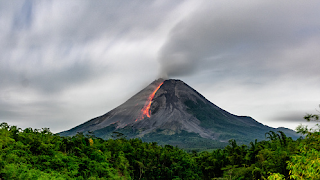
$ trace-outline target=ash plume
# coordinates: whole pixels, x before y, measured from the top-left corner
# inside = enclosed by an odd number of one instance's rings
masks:
[[[293,68],[282,66],[282,64],[290,64],[294,67],[301,68],[299,64],[303,63],[304,68],[312,69],[306,73],[301,74],[307,76],[320,73],[310,66],[309,66],[316,57],[316,53],[313,52],[307,63],[306,58],[288,57],[284,57],[284,52],[306,45],[306,39],[318,39],[319,31],[313,31],[319,27],[319,23],[313,20],[309,11],[316,12],[311,3],[309,4],[304,4],[297,2],[291,4],[289,8],[286,3],[276,1],[260,2],[244,1],[232,4],[222,1],[216,1],[213,3],[207,3],[199,8],[174,26],[171,30],[166,41],[159,52],[158,56],[158,60],[161,66],[160,76],[165,77],[180,77],[189,75],[205,70],[216,71],[246,77],[262,77],[266,75],[271,78],[276,72],[280,75],[296,75],[297,71]],[[313,27],[310,29],[305,29],[302,27]],[[306,19],[311,20],[306,23]]]

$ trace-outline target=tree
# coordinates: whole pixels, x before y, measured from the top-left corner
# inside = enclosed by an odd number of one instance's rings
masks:
[[[300,153],[292,156],[290,161],[288,161],[288,165],[287,167],[290,171],[290,178],[302,180],[303,179],[320,179],[320,149],[319,145],[320,141],[320,127],[317,123],[316,128],[312,128],[308,129],[308,128],[309,127],[300,125],[297,129],[299,133],[307,134],[306,138],[300,143],[299,148]],[[319,120],[319,114],[308,114],[303,118],[309,121],[314,121],[318,122]]]

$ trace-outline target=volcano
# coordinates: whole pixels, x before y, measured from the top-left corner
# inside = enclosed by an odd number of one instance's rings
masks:
[[[162,79],[158,79],[129,99],[124,103],[107,113],[103,115],[90,120],[67,131],[58,134],[65,136],[72,136],[79,132],[86,133],[94,133],[95,136],[105,139],[111,138],[113,132],[118,132],[123,134],[129,138],[140,138],[145,141],[156,142],[160,144],[165,144],[176,145],[185,148],[215,148],[225,146],[230,139],[234,139],[238,142],[243,143],[248,143],[256,139],[261,140],[265,139],[265,133],[271,131],[282,131],[294,138],[299,137],[293,130],[282,128],[273,128],[262,124],[250,117],[234,115],[220,108],[206,99],[206,98],[182,81],[171,79],[166,80]]]

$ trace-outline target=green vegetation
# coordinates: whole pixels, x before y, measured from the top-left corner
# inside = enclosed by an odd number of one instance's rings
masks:
[[[236,179],[266,179],[270,180],[291,179],[320,179],[320,127],[313,129],[301,126],[297,130],[306,134],[305,138],[300,138],[296,140],[286,136],[283,132],[267,132],[265,140],[252,142],[248,145],[240,145],[234,140],[229,140],[229,145],[222,149],[201,152],[193,151],[189,153],[185,150],[168,145],[161,145],[144,142],[140,139],[126,139],[121,132],[113,133],[113,139],[104,140],[89,134],[78,134],[72,137],[63,137],[51,133],[46,127],[41,130],[28,128],[23,130],[3,122],[0,126],[0,179],[107,179],[138,179],[142,180],[157,179],[199,179],[210,180],[215,178]]]
[[[167,145],[165,146],[160,146],[155,143],[146,143],[139,139],[126,139],[122,137],[120,132],[114,136],[119,136],[118,139],[113,139],[105,140],[89,135],[78,134],[72,137],[63,137],[53,134],[46,128],[41,130],[29,128],[22,130],[14,126],[10,126],[3,122],[0,126],[0,179],[199,179],[199,172],[195,161],[192,156],[179,148]]]

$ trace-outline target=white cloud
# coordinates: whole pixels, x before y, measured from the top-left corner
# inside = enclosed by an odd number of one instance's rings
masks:
[[[319,69],[319,40],[320,36],[319,5],[317,1],[283,3],[278,1],[211,1],[176,1],[164,0],[147,1],[65,1],[61,0],[51,1],[0,1],[0,119],[23,127],[50,127],[55,132],[67,129],[108,111],[122,103],[156,78],[161,68],[172,77],[181,78],[214,103],[232,113],[251,116],[265,124],[276,125],[271,119],[278,119],[286,123],[290,114],[295,114],[313,109],[320,99],[318,93]]]

